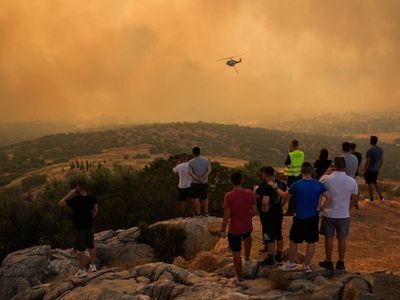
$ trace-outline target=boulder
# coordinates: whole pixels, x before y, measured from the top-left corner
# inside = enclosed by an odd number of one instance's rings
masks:
[[[185,230],[186,235],[186,239],[183,245],[184,249],[184,258],[187,260],[193,259],[200,251],[207,251],[213,249],[219,239],[218,232],[216,228],[221,227],[222,218],[212,217],[208,217],[204,218],[178,218],[170,220],[159,222],[152,225],[149,227],[155,226],[159,224],[163,224],[172,226],[176,226]]]
[[[0,299],[9,299],[14,295],[32,286],[43,282],[48,272],[48,265],[51,247],[47,244],[42,246],[36,246],[14,252],[6,256],[2,263],[0,274]]]

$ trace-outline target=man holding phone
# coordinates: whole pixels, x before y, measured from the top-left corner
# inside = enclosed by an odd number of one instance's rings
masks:
[[[77,183],[77,188],[72,190],[63,198],[57,203],[62,207],[71,207],[73,211],[73,220],[75,231],[75,244],[74,249],[78,251],[79,269],[75,276],[82,278],[88,276],[85,267],[85,252],[87,248],[89,250],[90,258],[89,272],[96,272],[97,270],[95,263],[96,261],[96,251],[94,245],[94,235],[93,220],[98,212],[98,205],[95,197],[89,194],[88,194],[85,181],[81,180]]]

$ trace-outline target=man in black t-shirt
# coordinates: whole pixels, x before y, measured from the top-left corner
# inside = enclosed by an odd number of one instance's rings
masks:
[[[262,198],[263,224],[264,238],[268,243],[268,257],[263,261],[262,265],[272,266],[276,263],[281,263],[282,261],[283,240],[282,233],[283,211],[282,207],[285,203],[282,202],[282,198],[277,194],[277,189],[271,187],[270,183],[276,184],[283,192],[287,189],[286,185],[275,178],[275,170],[270,166],[263,168],[263,177],[265,184],[260,185],[256,191],[256,195]],[[274,260],[274,255],[276,252],[275,258]]]
[[[89,272],[96,272],[97,270],[95,263],[96,261],[96,251],[94,245],[94,237],[93,218],[98,214],[98,208],[96,198],[88,194],[85,182],[81,180],[78,183],[77,188],[72,190],[63,198],[59,202],[59,206],[65,207],[67,206],[72,208],[73,214],[73,221],[75,232],[75,244],[74,249],[78,251],[79,269],[76,276],[81,277],[86,277],[87,273],[85,267],[85,253],[86,249],[89,249],[90,259]]]

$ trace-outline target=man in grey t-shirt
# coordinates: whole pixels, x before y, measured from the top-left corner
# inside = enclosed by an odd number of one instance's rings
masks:
[[[209,203],[207,194],[208,184],[208,177],[211,172],[211,164],[209,160],[201,156],[200,155],[200,148],[195,146],[192,150],[194,157],[193,159],[189,161],[189,174],[192,179],[190,194],[191,199],[192,198],[193,205],[196,215],[199,216],[201,211],[200,208],[200,199],[204,200],[203,201],[204,209],[204,216],[208,216]]]
[[[358,161],[357,157],[350,152],[351,150],[351,146],[350,142],[343,142],[342,144],[342,148],[343,156],[345,160],[345,170],[346,175],[351,176],[349,177],[355,178],[356,173],[358,168]]]

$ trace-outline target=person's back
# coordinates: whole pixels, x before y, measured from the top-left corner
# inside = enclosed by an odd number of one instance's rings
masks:
[[[325,160],[319,159],[315,161],[314,165],[315,171],[318,177],[319,178],[324,175],[324,174],[328,169],[331,165],[332,161],[328,159]]]
[[[343,156],[345,160],[346,164],[345,171],[346,175],[350,176],[350,177],[354,178],[358,169],[358,160],[356,156],[350,153],[344,153]]]
[[[179,182],[178,187],[182,189],[185,188],[189,188],[191,184],[191,180],[192,180],[189,174],[189,162],[183,162],[174,167],[173,170],[174,172],[178,173],[179,177]]]
[[[333,200],[327,203],[322,215],[331,218],[346,218],[350,217],[349,211],[350,203],[351,196],[358,193],[358,187],[356,181],[351,177],[347,175],[342,171],[335,171],[330,175],[323,176],[320,180],[331,194],[332,199]]]
[[[380,147],[376,145],[372,145],[370,149],[367,150],[366,157],[367,157],[369,161],[367,171],[379,171],[380,167],[380,161],[383,154],[383,149]]]
[[[230,218],[229,223],[228,232],[234,234],[242,234],[248,232],[252,230],[252,219],[253,213],[252,209],[255,204],[255,196],[253,192],[247,189],[234,189],[226,194],[224,203],[226,207],[230,209]]]
[[[201,177],[205,174],[206,174],[210,164],[209,160],[199,155],[195,157],[189,161],[189,167],[196,176]],[[201,182],[193,178],[192,177],[192,182],[199,183],[207,183],[208,181],[208,176],[207,175]]]
[[[75,229],[80,230],[89,228],[93,226],[93,213],[94,207],[97,203],[95,198],[89,194],[83,195],[78,194],[70,199],[66,200],[67,206],[71,207],[73,212],[73,220]]]
[[[301,181],[295,182],[289,190],[289,194],[295,194],[296,198],[295,216],[300,219],[305,219],[317,214],[318,214],[318,208],[320,197],[326,190],[324,186],[318,181],[314,179],[302,179]]]

